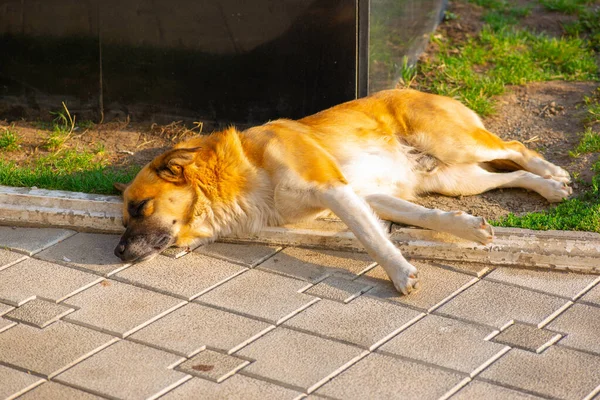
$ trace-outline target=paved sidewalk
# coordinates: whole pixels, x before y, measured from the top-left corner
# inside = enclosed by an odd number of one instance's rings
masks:
[[[600,276],[544,270],[532,270],[467,263],[412,260],[420,270],[421,290],[406,297],[398,296],[384,272],[364,254],[247,244],[213,244],[184,255],[172,250],[148,262],[134,265],[121,264],[111,253],[119,237],[57,229],[0,228],[0,399],[138,399],[149,398],[174,399],[408,399],[585,399],[600,398]]]

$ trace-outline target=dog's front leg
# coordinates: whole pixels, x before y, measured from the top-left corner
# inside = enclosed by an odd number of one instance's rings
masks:
[[[409,263],[389,239],[387,233],[369,205],[353,191],[349,185],[339,185],[320,191],[319,197],[323,205],[335,213],[350,229],[362,244],[373,259],[384,268],[397,290],[407,295],[417,286],[417,269]]]

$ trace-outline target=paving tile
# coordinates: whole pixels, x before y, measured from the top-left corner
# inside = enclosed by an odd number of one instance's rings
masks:
[[[540,395],[563,399],[582,399],[600,385],[600,357],[556,346],[552,346],[542,353],[538,354],[514,348],[480,374],[481,378],[487,380]]]
[[[416,260],[411,260],[411,262],[419,271],[420,286],[418,291],[411,293],[410,296],[402,296],[394,287],[382,267],[378,266],[366,273],[364,277],[359,278],[358,281],[375,285],[376,287],[368,292],[367,295],[408,305],[424,310],[429,311],[436,307],[439,303],[451,296],[459,290],[475,282],[477,278],[472,276],[441,268],[434,266],[427,262]]]
[[[0,303],[0,316],[1,316],[14,309],[14,307],[8,305],[3,303]]]
[[[25,255],[0,248],[0,270],[1,270],[27,258]]]
[[[209,350],[204,350],[193,357],[177,366],[177,370],[188,374],[213,381],[219,383],[230,377],[251,362],[233,356]]]
[[[159,255],[151,260],[136,264],[117,274],[115,279],[181,298],[185,300],[190,300],[247,269],[238,265],[196,254],[191,254],[178,260]]]
[[[54,382],[47,382],[28,392],[19,398],[19,400],[93,400],[102,400],[103,398]]]
[[[501,355],[507,350],[506,346],[483,340],[492,330],[463,322],[434,315],[429,315],[396,336],[382,346],[378,351],[384,353],[401,356],[423,361],[443,367],[469,374],[474,375],[483,367]]]
[[[551,330],[555,330],[567,334],[560,342],[561,345],[567,346],[600,354],[600,308],[581,304],[575,304],[568,309],[546,327]]]
[[[80,363],[55,378],[56,381],[105,396],[110,396],[122,399],[143,399],[157,397],[187,380],[189,376],[183,373],[169,369],[172,365],[180,361],[181,357],[134,343],[126,341],[121,341]]]
[[[368,349],[372,349],[410,323],[424,314],[406,307],[366,297],[360,297],[347,304],[326,300],[322,300],[285,322],[284,326],[291,327],[322,336],[336,339]]]
[[[290,247],[281,251],[261,264],[258,268],[264,270],[275,272],[288,276],[304,280],[312,283],[316,283],[329,275],[335,274],[352,275],[360,273],[374,263],[367,254],[362,253],[346,252],[326,250],[314,250]]]
[[[33,259],[28,259],[0,271],[0,300],[13,305],[17,306],[37,297],[58,302],[93,285],[102,279],[98,276],[44,261]]]
[[[548,347],[560,339],[561,335],[544,329],[540,329],[532,326],[519,323],[515,323],[505,329],[493,338],[492,341],[510,346],[537,353],[544,351]]]
[[[464,387],[450,398],[453,400],[479,400],[483,399],[488,400],[504,400],[508,399],[513,400],[531,400],[542,399],[540,397],[525,393],[481,381],[475,380]]]
[[[227,352],[231,352],[274,327],[270,324],[198,304],[190,303],[165,316],[131,335],[128,339],[153,346],[187,357],[201,350],[206,346]]]
[[[578,273],[559,271],[555,271],[536,269],[514,268],[503,267],[497,268],[485,278],[491,280],[519,286],[536,290],[557,296],[573,299],[587,287],[596,280],[599,276]]]
[[[587,293],[579,300],[582,302],[584,302],[598,306],[600,306],[600,282],[597,284]]]
[[[5,318],[35,326],[39,328],[43,328],[47,326],[74,311],[74,309],[66,306],[38,299],[34,299],[15,309],[6,314]]]
[[[307,286],[306,282],[278,275],[255,270],[251,270],[240,275],[207,293],[199,297],[196,301],[262,319],[271,323],[278,323],[318,300],[317,298],[297,292]]]
[[[439,260],[427,260],[433,265],[438,266],[464,273],[472,275],[477,277],[481,277],[495,268],[495,266],[491,264],[478,263],[470,262]]]
[[[47,377],[53,376],[113,342],[117,339],[108,335],[83,327],[61,322],[57,322],[43,329],[21,324],[7,330],[0,334],[0,362],[25,369]]]
[[[14,250],[31,256],[77,233],[71,230],[50,228],[32,228],[10,227],[0,227],[0,248],[9,248]]]
[[[182,257],[192,252],[192,249],[185,247],[184,248],[180,247],[169,247],[161,253],[161,255],[172,258],[177,259]]]
[[[321,298],[326,299],[334,300],[339,302],[346,303],[372,288],[372,286],[358,282],[339,276],[331,276],[322,281],[305,291],[304,293]]]
[[[0,399],[13,399],[31,388],[44,382],[42,378],[4,366],[0,365]]]
[[[16,325],[16,322],[11,321],[3,318],[0,318],[0,333]]]
[[[234,399],[253,400],[291,400],[300,398],[301,392],[296,391],[263,381],[237,374],[232,377],[219,384],[206,380],[196,378],[192,379],[165,395],[161,400],[187,400],[192,399],[215,400],[230,400]]]
[[[282,248],[278,246],[271,246],[255,244],[242,244],[220,243],[213,243],[199,247],[194,252],[230,262],[239,264],[251,268],[259,264],[274,254]]]
[[[316,385],[344,366],[355,361],[359,357],[363,355],[365,351],[359,348],[280,327],[268,333],[242,349],[235,354],[255,360],[242,371],[246,375],[286,384],[302,391],[309,390]]]
[[[354,365],[317,390],[316,393],[339,399],[350,400],[357,399],[382,399],[382,400],[403,398],[422,399],[437,399],[461,382],[465,377],[461,375],[424,365],[379,354],[371,354]]]
[[[542,322],[566,305],[567,300],[517,287],[489,281],[481,281],[472,286],[438,309],[436,313],[443,314],[499,328],[514,320],[538,326]]]
[[[66,304],[74,306],[79,309],[64,318],[64,320],[95,328],[117,336],[124,337],[157,319],[186,302],[182,300],[123,283],[111,280],[105,280],[99,284],[69,299]]]
[[[115,235],[84,233],[79,233],[37,254],[36,257],[45,260],[88,270],[106,276],[125,268],[130,264],[125,264],[118,258],[114,254],[114,249],[119,241],[119,236]]]

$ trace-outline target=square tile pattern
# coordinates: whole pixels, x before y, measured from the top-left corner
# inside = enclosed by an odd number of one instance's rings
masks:
[[[238,265],[193,253],[179,259],[175,259],[159,255],[151,260],[136,264],[116,274],[114,278],[135,285],[187,300],[190,300],[233,277],[246,269]]]
[[[120,341],[101,352],[91,357],[58,376],[55,380],[64,384],[114,398],[126,399],[155,398],[189,379],[188,375],[169,368],[180,361],[181,357],[134,343],[126,341]]]
[[[30,256],[43,250],[75,234],[75,231],[63,229],[45,228],[44,229],[34,228],[10,227],[0,226],[0,248],[8,248]]]
[[[45,382],[42,378],[20,371],[1,365],[0,366],[0,399],[10,399],[15,398],[35,386]]]
[[[23,396],[19,397],[19,400],[102,400],[104,398],[79,390],[54,382],[47,382],[24,394]]]
[[[251,362],[233,356],[209,350],[204,350],[188,360],[177,366],[176,370],[195,376],[213,381],[219,383],[233,375]]]
[[[243,244],[221,243],[217,242],[199,247],[194,252],[211,257],[238,264],[251,268],[254,267],[273,255],[282,248],[278,246],[272,246],[253,244]]]
[[[15,309],[6,314],[5,318],[13,320],[22,323],[32,325],[39,328],[43,328],[74,311],[74,309],[63,305],[49,302],[44,300],[34,299]]]
[[[261,264],[258,268],[313,283],[317,283],[327,276],[335,274],[348,275],[352,276],[358,274],[373,264],[372,260],[367,254],[343,252],[327,250],[314,250],[290,247],[281,251]]]
[[[220,350],[224,352],[231,352],[270,330],[275,327],[271,324],[199,304],[190,303],[161,318],[144,328],[132,334],[129,339],[140,343],[149,345],[187,357],[207,347]]]
[[[509,326],[491,340],[495,342],[537,353],[541,352],[561,338],[561,335],[544,329],[540,329],[533,326],[518,323]]]
[[[117,336],[124,337],[157,319],[185,303],[185,301],[124,283],[111,280],[105,280],[93,287],[69,299],[64,303],[75,307],[79,309],[64,318],[67,321],[94,328]]]
[[[324,299],[334,300],[339,302],[346,303],[361,295],[373,287],[372,286],[339,276],[331,276],[308,289],[304,293]]]
[[[1,270],[27,258],[27,256],[15,252],[0,248],[0,270]]]
[[[581,304],[575,304],[568,309],[549,324],[546,328],[566,334],[564,338],[560,341],[561,345],[572,347],[581,350],[595,353],[600,355],[600,308]]]
[[[124,263],[114,255],[114,248],[118,244],[120,236],[116,235],[85,233],[77,233],[77,234],[37,254],[36,257],[48,261],[76,267],[93,272],[100,275],[107,276],[128,266]]]

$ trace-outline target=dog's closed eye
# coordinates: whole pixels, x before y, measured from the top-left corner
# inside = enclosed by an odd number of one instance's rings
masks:
[[[148,203],[149,199],[146,199],[139,202],[129,202],[128,207],[128,212],[131,217],[139,217],[143,215],[143,212],[145,207]]]

